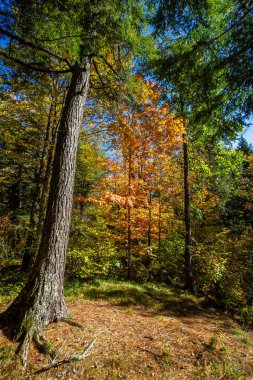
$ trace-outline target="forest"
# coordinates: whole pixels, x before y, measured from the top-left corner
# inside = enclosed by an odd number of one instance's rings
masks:
[[[249,132],[252,128],[253,84],[253,7],[249,0],[0,0],[0,329],[0,379],[76,379],[233,380],[252,379],[253,373],[253,140]]]

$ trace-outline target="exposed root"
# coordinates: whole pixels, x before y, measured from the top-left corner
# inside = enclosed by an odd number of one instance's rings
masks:
[[[16,353],[20,355],[22,365],[25,367],[26,367],[28,360],[29,349],[31,338],[31,332],[26,332],[28,333],[25,333],[21,340],[21,341],[16,351]]]
[[[83,326],[77,322],[75,321],[71,318],[64,318],[66,317],[62,318],[61,319],[60,321],[64,322],[70,325],[83,329]]]
[[[51,364],[35,372],[34,374],[38,374],[46,371],[60,366],[64,364],[70,363],[74,361],[78,361],[82,360],[86,357],[90,355],[92,349],[96,342],[96,339],[94,339],[85,349],[81,354],[75,354],[68,357],[59,358],[58,360],[53,360]]]
[[[40,353],[47,355],[48,355],[52,358],[50,359],[55,359],[57,355],[52,344],[48,341],[47,342],[42,334],[35,333],[33,336],[33,341],[34,345]]]

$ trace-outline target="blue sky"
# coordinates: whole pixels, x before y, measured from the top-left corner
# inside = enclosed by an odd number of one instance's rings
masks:
[[[253,124],[251,124],[250,127],[247,128],[246,132],[243,133],[243,135],[246,139],[247,141],[253,145]]]

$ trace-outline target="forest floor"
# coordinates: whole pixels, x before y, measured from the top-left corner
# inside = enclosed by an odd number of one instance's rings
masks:
[[[24,379],[105,380],[124,379],[133,380],[137,379],[176,380],[219,380],[223,379],[228,380],[253,379],[253,334],[244,330],[232,319],[215,309],[204,309],[199,300],[184,292],[176,291],[164,286],[158,286],[153,284],[139,285],[124,282],[102,282],[95,285],[71,286],[67,287],[66,292],[68,307],[74,320],[81,324],[81,328],[62,322],[48,326],[45,330],[45,338],[51,342],[61,359],[76,353],[81,353],[91,342],[95,341],[89,356],[80,361],[63,364],[40,373],[36,373],[50,364],[52,360],[47,356],[41,354],[31,345],[29,356],[29,363],[26,369],[22,369],[19,360],[14,354],[16,344],[11,342],[0,332],[0,380]],[[9,295],[0,295],[0,311],[4,309],[13,296],[11,290]]]

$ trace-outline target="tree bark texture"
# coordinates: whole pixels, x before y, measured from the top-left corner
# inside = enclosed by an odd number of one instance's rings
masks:
[[[40,334],[42,328],[50,323],[64,318],[68,315],[63,293],[64,273],[71,218],[74,182],[79,131],[82,122],[84,106],[87,96],[90,74],[90,59],[85,57],[81,65],[75,65],[62,114],[58,132],[47,210],[39,250],[26,285],[18,296],[0,318],[3,325],[12,326],[15,337],[21,340],[20,351],[24,366],[27,361],[29,342],[36,334]]]

